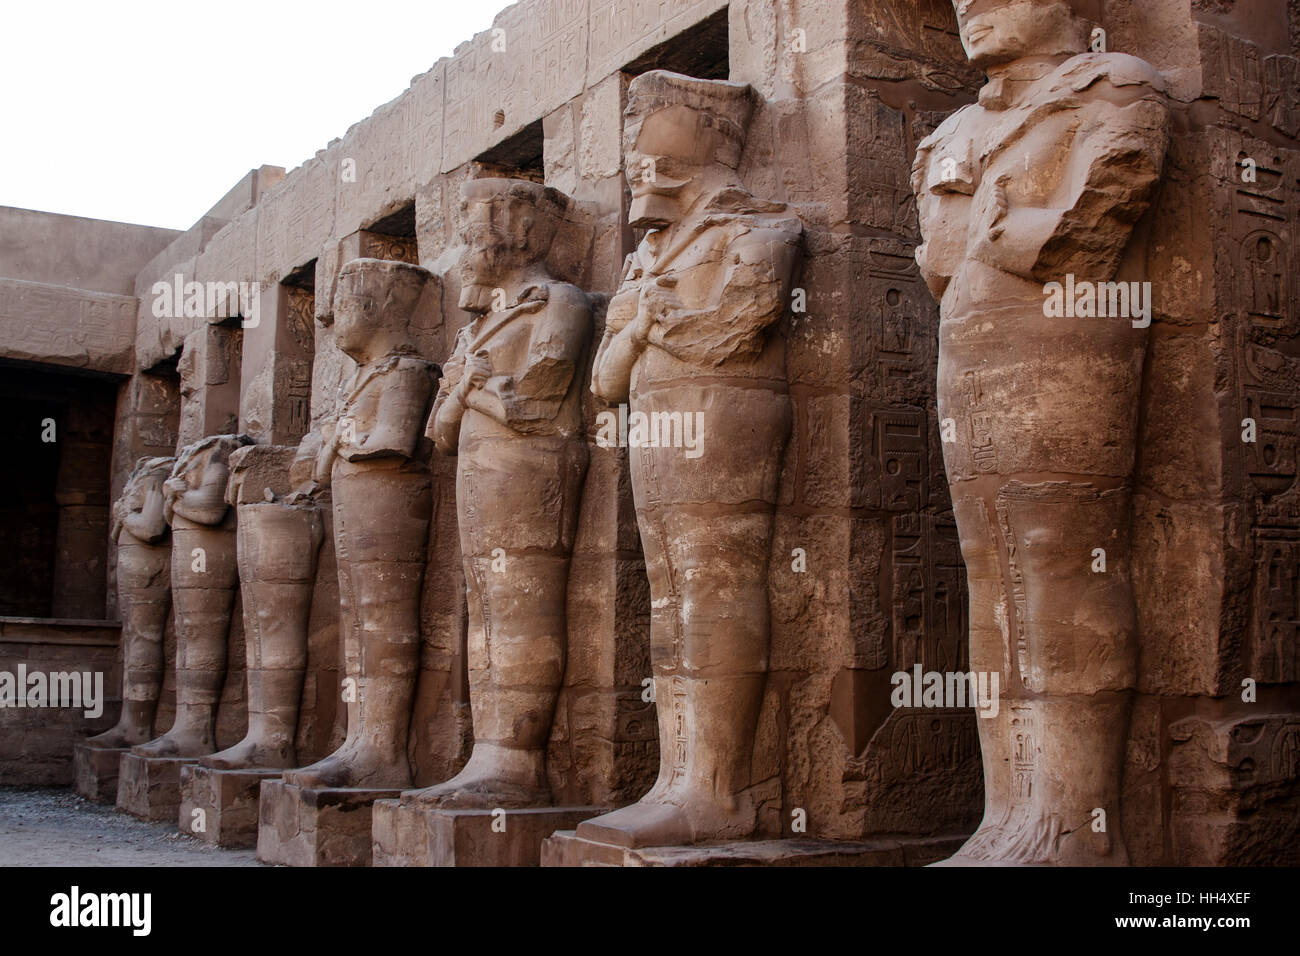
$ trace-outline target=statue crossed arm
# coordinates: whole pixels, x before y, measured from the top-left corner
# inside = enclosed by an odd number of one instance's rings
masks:
[[[426,433],[441,451],[454,455],[457,451],[461,422],[468,408],[481,413],[499,424],[522,434],[546,428],[556,415],[570,390],[589,337],[590,305],[580,290],[557,283],[550,287],[544,297],[524,302],[507,322],[528,318],[529,327],[525,359],[520,367],[495,369],[487,346],[492,342],[476,339],[472,330],[479,328],[477,321],[459,333],[453,354],[444,365],[444,375]]]
[[[980,162],[970,131],[980,106],[965,107],[919,145],[911,182],[925,217],[932,197],[970,196],[969,225],[965,235],[946,240],[966,246],[966,257],[1032,282],[1049,282],[1071,273],[1103,282],[1114,275],[1131,229],[1149,206],[1159,180],[1167,137],[1168,109],[1163,100],[1161,76],[1145,62],[1124,54],[1083,54],[1046,96],[1047,102],[1031,113],[1006,141],[990,148]],[[922,271],[936,295],[942,295],[951,276],[945,256],[930,257],[931,244],[946,242],[927,229],[924,243],[916,252]],[[973,180],[975,164],[984,167],[978,182]],[[1097,238],[1080,242],[1086,232]]]
[[[764,343],[763,332],[782,315],[800,233],[791,220],[779,220],[770,226],[742,227],[721,252],[722,269],[713,261],[694,264],[679,272],[670,270],[636,281],[644,274],[638,253],[630,255],[623,289],[612,304],[593,370],[592,392],[608,403],[627,402],[633,366],[648,346],[656,347],[679,359],[707,367],[719,365],[733,357],[757,355]]]

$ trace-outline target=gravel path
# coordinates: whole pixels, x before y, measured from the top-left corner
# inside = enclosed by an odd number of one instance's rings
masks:
[[[178,832],[174,825],[144,822],[108,806],[90,803],[70,789],[0,787],[0,866],[260,866],[253,850],[228,850],[214,847]]]

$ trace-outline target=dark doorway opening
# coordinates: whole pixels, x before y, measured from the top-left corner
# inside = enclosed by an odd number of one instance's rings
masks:
[[[729,79],[729,42],[728,9],[724,7],[704,20],[655,46],[625,66],[623,70],[630,78],[652,70],[662,69],[702,79]]]
[[[543,124],[540,118],[478,156],[476,160],[480,165],[484,176],[499,176],[534,181],[540,183],[544,182],[543,143],[544,139]]]
[[[118,391],[117,380],[24,363],[2,362],[0,366],[0,398],[9,413],[0,417],[0,442],[6,450],[7,466],[0,470],[0,541],[4,541],[0,570],[0,616],[104,619],[106,610],[108,535],[113,427]]]

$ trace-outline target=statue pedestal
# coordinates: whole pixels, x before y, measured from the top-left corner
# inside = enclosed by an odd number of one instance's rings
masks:
[[[214,845],[233,848],[253,848],[258,842],[260,784],[263,780],[280,778],[283,770],[220,770],[197,765],[182,767],[180,777],[181,798],[178,823],[180,831]]]
[[[154,822],[162,821],[173,822],[177,819],[181,800],[180,783],[180,771],[183,766],[196,764],[198,758],[144,757],[128,752],[121,755],[116,803],[118,808],[143,820]]]
[[[76,793],[93,802],[113,805],[117,799],[120,761],[130,748],[108,748],[91,746],[85,743],[79,743],[74,746],[74,788]]]
[[[442,809],[403,804],[398,800],[381,800],[374,805],[372,830],[373,842],[373,866],[483,867],[488,866],[539,866],[543,842],[558,830],[574,828],[582,821],[607,812],[609,808],[591,807],[571,807],[504,809],[498,811],[475,809]]]
[[[261,781],[257,846],[257,858],[266,863],[295,866],[370,866],[372,858],[372,807],[376,800],[399,798],[401,789],[304,789],[275,778]]]
[[[542,842],[541,866],[924,866],[952,855],[966,841],[967,835],[855,841],[841,841],[802,837],[770,840],[722,842],[691,846],[632,848],[597,842],[577,837],[575,831],[560,831]]]

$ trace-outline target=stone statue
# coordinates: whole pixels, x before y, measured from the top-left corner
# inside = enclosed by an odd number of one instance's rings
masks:
[[[228,636],[238,580],[234,512],[225,501],[229,471],[228,458],[234,450],[252,442],[244,435],[219,435],[206,437],[182,449],[170,477],[164,484],[164,513],[172,529],[171,578],[177,637],[176,682],[176,716],[172,728],[158,739],[132,748],[132,752],[143,757],[197,758],[214,751],[216,714],[226,673]]]
[[[233,452],[227,502],[238,510],[238,563],[245,627],[249,732],[239,744],[201,759],[201,765],[224,770],[292,768],[297,762],[295,747],[299,707],[307,663],[308,626],[319,551],[323,537],[323,521],[310,485],[281,497],[269,485],[283,486],[290,480],[296,448],[280,446],[253,445]]]
[[[581,375],[590,342],[592,320],[589,300],[581,290],[548,274],[544,259],[569,202],[563,194],[528,181],[491,178],[469,181],[463,186],[465,252],[461,265],[463,283],[460,306],[475,317],[458,333],[427,431],[442,452],[458,456],[457,505],[469,611],[468,665],[475,745],[465,769],[445,783],[406,795],[408,802],[478,808],[545,806],[551,802],[545,756],[565,661],[567,579],[582,488],[588,460],[581,403]]]
[[[406,747],[420,648],[419,612],[432,504],[429,450],[422,433],[437,379],[437,366],[420,358],[412,340],[411,319],[429,275],[423,268],[402,262],[362,258],[347,263],[340,272],[334,306],[335,343],[359,364],[336,421],[325,426],[312,480],[331,489],[346,672],[343,693],[348,715],[347,737],[340,749],[309,767],[284,773],[284,782],[304,788],[329,787],[395,789],[410,787],[412,780]]]
[[[680,844],[752,835],[757,818],[749,780],[755,731],[766,675],[769,639],[768,565],[782,457],[791,427],[783,337],[767,332],[785,313],[800,243],[801,221],[784,206],[757,199],[742,186],[736,172],[756,98],[749,86],[652,70],[630,83],[624,133],[627,177],[632,191],[629,224],[650,230],[627,262],[621,286],[609,305],[606,329],[594,363],[592,391],[607,402],[630,404],[629,418],[644,415],[653,435],[628,436],[632,486],[651,589],[651,651],[660,736],[660,771],[656,784],[639,802],[580,824],[577,837],[631,847]]]
[[[164,634],[171,605],[171,549],[164,509],[163,483],[167,480],[176,461],[171,457],[141,458],[128,478],[121,497],[113,504],[110,533],[117,546],[116,574],[119,615],[122,622],[123,689],[121,714],[115,727],[88,740],[91,745],[104,748],[125,748],[149,741],[164,671]]]
[[[970,587],[970,662],[975,671],[999,672],[1002,701],[996,718],[978,720],[985,773],[986,807],[983,822],[953,861],[1124,865],[1128,858],[1120,829],[1119,792],[1136,665],[1136,618],[1130,580],[1131,485],[1150,300],[1144,318],[1134,312],[1141,294],[1145,252],[1136,225],[1151,204],[1164,161],[1167,115],[1161,76],[1148,63],[1122,53],[1086,53],[1094,26],[1066,1],[978,0],[955,3],[963,43],[973,64],[989,73],[978,102],[956,112],[919,147],[913,178],[924,242],[915,253],[923,275],[941,305],[938,405],[946,467]]]

